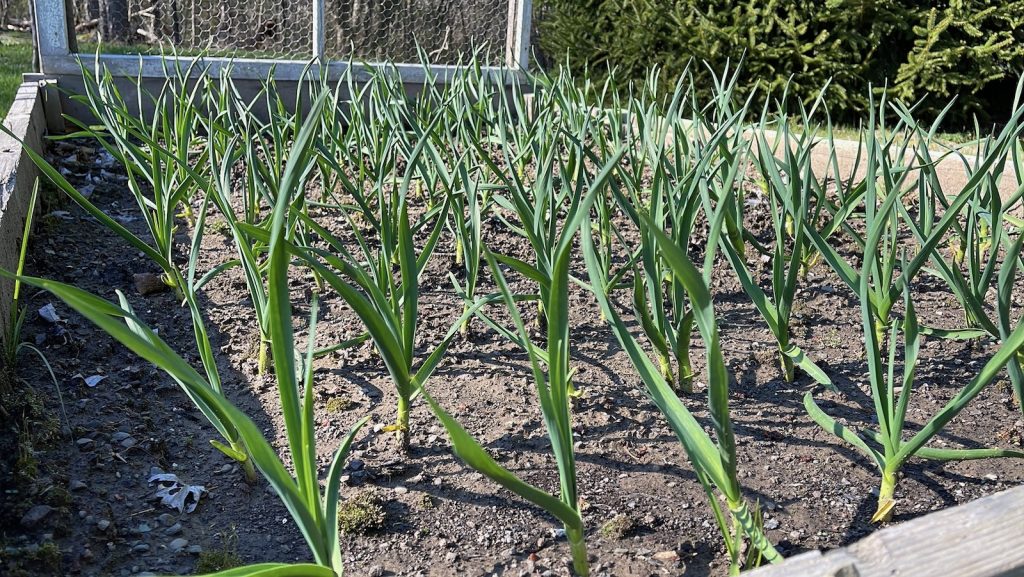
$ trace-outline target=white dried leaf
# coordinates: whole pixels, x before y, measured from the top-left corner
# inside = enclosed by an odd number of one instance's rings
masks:
[[[100,382],[106,378],[106,375],[92,375],[84,378],[85,384],[89,387],[94,387]]]

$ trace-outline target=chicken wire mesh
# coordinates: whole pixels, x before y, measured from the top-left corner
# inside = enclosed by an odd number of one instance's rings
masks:
[[[313,56],[313,3],[307,0],[75,0],[75,28],[81,52],[93,52],[101,39],[105,51],[151,54],[174,51],[185,54],[207,51],[214,55],[301,60]],[[456,64],[476,49],[485,63],[499,65],[505,63],[510,24],[519,0],[324,0],[323,34],[325,56],[330,59],[375,62],[415,63],[420,61],[418,46],[433,64]]]
[[[31,24],[31,15],[28,0],[0,0],[0,29],[6,29],[11,26],[17,29],[23,29]]]
[[[205,51],[213,55],[290,59],[308,59],[312,53],[312,3],[305,0],[76,0],[76,30],[79,34],[80,49],[91,52],[89,44],[102,40],[105,51],[126,51],[145,54],[177,52],[183,54]]]
[[[325,55],[332,58],[374,61],[419,62],[418,45],[425,52],[430,62],[437,64],[454,64],[477,49],[483,62],[489,64],[502,64],[505,58],[510,9],[514,10],[515,2],[508,0],[325,0]]]

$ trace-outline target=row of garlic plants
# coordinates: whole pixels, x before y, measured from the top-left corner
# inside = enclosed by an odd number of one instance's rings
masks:
[[[735,97],[736,70],[715,77],[716,97],[698,101],[688,73],[664,96],[656,70],[643,84],[594,83],[567,73],[512,76],[471,63],[440,77],[424,62],[425,87],[411,97],[394,69],[352,67],[337,82],[307,77],[293,102],[269,79],[255,98],[245,98],[229,77],[169,61],[164,89],[126,102],[111,75],[99,66],[84,70],[86,91],[75,97],[96,115],[71,136],[91,137],[123,164],[149,234],[138,237],[103,212],[41,158],[26,150],[51,181],[109,229],[152,259],[191,314],[201,370],[188,364],[135,314],[122,294],[114,304],[66,284],[25,276],[22,281],[48,290],[175,380],[221,436],[211,443],[241,464],[250,481],[262,473],[291,513],[310,548],[314,564],[263,564],[232,570],[223,575],[342,575],[337,516],[344,459],[365,418],[356,423],[337,451],[321,491],[314,420],[314,359],[370,340],[398,393],[392,430],[408,446],[411,404],[422,397],[446,430],[455,453],[468,465],[563,523],[577,574],[588,575],[585,522],[579,500],[573,438],[573,365],[568,295],[580,287],[592,294],[608,327],[630,360],[647,395],[676,435],[708,497],[732,571],[782,559],[761,528],[757,506],[744,496],[729,406],[729,378],[709,287],[716,266],[728,265],[777,343],[781,379],[807,378],[835,390],[830,376],[794,341],[790,319],[812,267],[829,267],[859,301],[877,430],[855,430],[825,413],[809,391],[803,399],[810,419],[870,456],[882,475],[875,520],[891,519],[899,470],[910,457],[945,460],[1024,456],[1018,449],[930,449],[928,442],[1005,368],[1020,402],[1024,376],[1020,368],[1024,329],[1012,305],[1021,253],[1021,106],[999,132],[979,136],[972,154],[946,149],[935,138],[938,125],[917,123],[912,107],[881,99],[864,123],[856,168],[842,169],[827,111],[827,91],[810,103],[791,102],[781,93],[776,105],[759,111]],[[525,349],[558,473],[557,495],[528,483],[497,463],[430,393],[430,378],[456,337],[471,331],[494,331]],[[224,394],[199,294],[207,284],[234,266],[242,269],[259,340],[258,370],[275,375],[290,453],[282,460],[262,433]],[[1000,347],[979,373],[913,435],[905,431],[921,336],[994,340]],[[463,304],[443,338],[421,349],[419,282],[432,259],[452,258],[451,290]],[[914,313],[912,285],[923,274],[943,280],[964,309],[964,328],[944,331],[921,324]],[[360,318],[364,332],[318,349],[315,338],[319,297],[334,292]],[[238,256],[207,271],[197,270],[208,216],[223,217]],[[297,350],[289,282],[299,269],[313,289],[306,350]],[[496,252],[484,224],[489,221],[523,241],[526,258]],[[962,190],[945,190],[936,166],[946,157],[958,158],[969,178]],[[693,328],[704,348],[706,399],[693,395]],[[750,210],[766,210],[771,234],[762,239],[748,228]],[[181,226],[191,231],[189,250],[176,253],[173,238]],[[530,292],[513,293],[508,276],[531,288]],[[1016,190],[1000,195],[1003,176],[1017,183]],[[693,417],[698,408],[711,414],[707,424]],[[761,278],[758,261],[769,263],[767,281]],[[453,256],[437,249],[450,240]]]

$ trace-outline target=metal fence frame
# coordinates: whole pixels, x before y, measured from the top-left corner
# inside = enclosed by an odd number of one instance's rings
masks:
[[[304,73],[325,76],[329,80],[336,80],[348,72],[349,62],[324,60],[324,0],[313,0],[312,51],[310,58],[320,61],[311,65],[308,61],[252,58],[200,57],[208,74],[218,74],[229,67],[233,78],[241,80],[264,80],[273,72],[278,81],[300,81]],[[41,73],[58,77],[81,76],[81,65],[74,30],[73,14],[67,0],[32,0],[35,12],[35,31]],[[485,71],[493,73],[509,83],[521,78],[529,63],[532,7],[532,0],[510,0],[505,52],[505,65],[484,67]],[[98,61],[116,76],[149,79],[164,79],[167,61],[191,62],[195,57],[172,56],[101,54]],[[389,63],[406,84],[423,84],[428,73],[420,64]],[[438,82],[445,82],[459,67],[451,65],[431,65],[429,72]],[[363,64],[354,64],[353,75],[356,81],[368,78],[370,72]],[[82,61],[92,60],[95,55],[85,54]],[[382,63],[368,63],[370,67],[382,66]]]

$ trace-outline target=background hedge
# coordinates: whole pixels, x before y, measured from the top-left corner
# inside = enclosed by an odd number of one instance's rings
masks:
[[[986,123],[1008,115],[1017,79],[1024,68],[1024,0],[989,2],[974,0],[923,1],[897,0],[705,0],[536,0],[538,50],[547,63],[567,62],[574,69],[588,68],[598,76],[613,66],[623,76],[642,80],[650,64],[662,65],[664,82],[672,84],[690,60],[706,61],[720,71],[728,61],[737,62],[745,53],[745,91],[757,84],[776,92],[792,76],[791,92],[806,100],[812,99],[829,78],[833,79],[827,103],[835,119],[852,122],[868,105],[868,86],[889,87],[891,93],[910,103],[924,97],[923,110],[935,114],[955,95],[960,95],[948,127],[970,126],[974,114]],[[702,65],[692,68],[705,80],[708,73]],[[765,91],[761,90],[758,102],[763,102]]]

